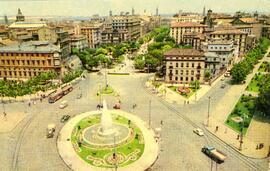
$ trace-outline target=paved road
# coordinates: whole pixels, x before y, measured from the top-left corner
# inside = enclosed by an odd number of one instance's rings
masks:
[[[207,97],[211,95],[213,99],[211,105],[216,105],[226,92],[228,86],[224,89],[220,89],[220,83],[216,84],[197,104],[186,106],[169,104],[158,98],[150,93],[144,88],[143,83],[148,78],[146,74],[126,76],[108,76],[108,82],[115,89],[120,92],[120,98],[123,104],[122,109],[138,116],[147,122],[149,121],[149,100],[151,100],[151,125],[153,128],[160,127],[160,121],[163,120],[161,150],[160,155],[152,170],[162,171],[169,170],[210,170],[211,166],[211,160],[206,156],[200,152],[201,147],[206,144],[213,145],[225,152],[229,156],[225,163],[217,165],[217,170],[231,170],[235,171],[250,170],[256,170],[256,163],[258,163],[266,168],[266,162],[263,160],[255,160],[247,159],[225,145],[213,136],[209,134],[204,138],[198,136],[192,133],[192,129],[197,126],[201,126],[206,117],[207,103]],[[86,111],[94,110],[99,100],[96,96],[98,88],[98,84],[103,83],[104,76],[98,76],[95,74],[89,74],[86,79],[79,83],[72,92],[59,101],[54,104],[48,104],[47,101],[39,102],[35,105],[29,108],[27,104],[19,103],[5,105],[10,110],[19,111],[23,111],[27,110],[27,116],[11,133],[0,134],[0,147],[0,162],[1,160],[0,170],[54,170],[56,171],[69,170],[59,156],[56,147],[56,137],[49,139],[45,138],[46,126],[50,123],[57,123],[57,133],[63,125],[59,121],[62,115],[68,114],[73,116]],[[115,102],[119,100],[119,97],[105,96],[108,103],[110,109]],[[69,106],[61,111],[58,107],[62,100],[69,100]],[[75,99],[80,92],[84,93],[82,99]],[[137,106],[134,110],[132,105],[136,102]],[[214,170],[216,165],[212,162]]]

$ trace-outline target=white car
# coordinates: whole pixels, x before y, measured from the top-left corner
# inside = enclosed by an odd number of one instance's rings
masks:
[[[68,106],[68,102],[65,100],[64,102],[63,100],[59,106],[60,109],[63,109]]]
[[[200,136],[204,136],[204,132],[199,128],[197,128],[193,130],[193,132]]]

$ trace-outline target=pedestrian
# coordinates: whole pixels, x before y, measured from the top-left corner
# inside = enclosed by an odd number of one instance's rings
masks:
[[[184,99],[184,104],[185,106],[186,102]]]
[[[187,104],[189,104],[189,101],[187,101]]]
[[[7,114],[7,113],[4,111],[3,114],[5,118]]]
[[[30,101],[28,104],[29,108],[31,105]]]
[[[121,104],[121,101],[120,98],[118,102]]]
[[[238,141],[240,137],[240,136],[238,133],[237,138]]]
[[[216,133],[218,130],[218,126],[216,126],[216,131],[215,129]]]
[[[163,120],[161,120],[161,125],[163,125]]]
[[[227,128],[225,128],[225,135],[227,132]]]

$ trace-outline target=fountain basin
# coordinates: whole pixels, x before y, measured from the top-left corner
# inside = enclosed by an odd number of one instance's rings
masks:
[[[117,145],[126,142],[132,135],[132,129],[131,129],[124,125],[118,124],[113,123],[111,129],[106,130],[105,132],[101,130],[102,128],[103,127],[99,124],[94,125],[83,130],[82,134],[83,136],[83,140],[90,145],[101,147],[112,147],[115,145]]]

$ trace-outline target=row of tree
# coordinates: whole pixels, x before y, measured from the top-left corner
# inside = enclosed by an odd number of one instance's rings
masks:
[[[135,42],[131,42],[116,44],[103,45],[100,47],[96,49],[87,48],[87,49],[81,52],[79,52],[77,48],[72,49],[72,53],[77,55],[81,60],[83,65],[86,69],[92,70],[95,67],[106,64],[109,68],[113,63],[120,63],[124,60],[124,56],[122,56],[126,53],[131,53],[135,51],[140,48],[140,47],[143,42],[137,41]]]
[[[164,59],[164,52],[165,52],[173,48],[191,48],[193,47],[187,45],[185,46],[181,46],[176,44],[174,39],[169,35],[170,31],[169,27],[163,27],[157,28],[148,34],[153,40],[154,38],[154,42],[149,45],[148,46],[148,53],[143,55],[139,55],[135,57],[134,64],[136,69],[138,69],[142,70],[146,68],[150,71],[155,71],[159,68],[161,69]]]
[[[270,112],[269,108],[270,104],[270,74],[266,74],[265,76],[264,74],[263,80],[260,82],[263,82],[263,84],[261,84],[261,86],[259,90],[260,92],[258,97],[256,101],[256,106],[258,110],[269,116],[270,116]]]
[[[259,41],[258,45],[247,53],[242,61],[234,65],[231,71],[232,78],[234,82],[239,83],[245,80],[248,74],[251,73],[255,65],[256,64],[257,64],[260,59],[262,59],[268,48],[270,44],[270,40],[266,38],[261,38]]]
[[[57,73],[52,71],[48,71],[48,72],[41,73],[40,75],[33,77],[28,80],[24,82],[23,81],[7,80],[6,81],[2,80],[0,82],[0,95],[3,96],[14,97],[21,96],[34,93],[40,91],[45,91],[51,88],[54,88],[54,86],[50,80],[55,79],[58,77]]]

